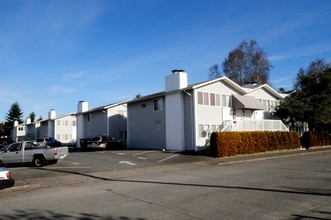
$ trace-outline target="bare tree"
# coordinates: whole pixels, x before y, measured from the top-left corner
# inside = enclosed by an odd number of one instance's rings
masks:
[[[209,69],[209,77],[210,79],[217,78],[222,76],[222,73],[218,64],[216,64],[212,65]]]
[[[231,51],[229,53],[228,57],[224,61],[222,65],[224,74],[226,76],[240,85],[250,82],[254,82],[260,84],[269,83],[269,72],[271,67],[272,67],[267,57],[262,48],[260,48],[255,40],[250,40],[248,43],[244,40],[238,47]],[[209,78],[216,78],[217,74],[210,74],[213,72],[210,70],[215,70],[216,63],[210,69],[209,74]]]

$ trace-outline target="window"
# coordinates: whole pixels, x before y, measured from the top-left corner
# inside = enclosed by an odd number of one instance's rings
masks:
[[[222,95],[222,106],[225,107],[232,107],[232,100],[231,95]]]
[[[203,104],[205,105],[209,105],[209,98],[208,93],[203,93]]]
[[[11,152],[21,151],[21,143],[13,143],[15,144],[11,145],[12,146],[7,149]]]
[[[222,106],[225,107],[226,105],[226,95],[222,95]]]
[[[275,110],[276,102],[274,101],[270,101],[270,110]]]
[[[199,125],[199,137],[204,137],[204,126],[203,125]]]
[[[215,106],[215,94],[214,93],[210,93],[210,104],[211,106]]]
[[[57,126],[60,126],[61,125],[61,121],[59,120],[57,120]]]
[[[162,99],[157,99],[155,100],[154,101],[154,111],[162,111],[163,106],[162,103]]]
[[[232,107],[232,95],[230,95],[228,96],[229,102],[228,103],[228,107]]]
[[[220,95],[218,94],[216,94],[216,101],[215,102],[216,106],[220,106]]]
[[[203,93],[202,92],[198,92],[198,104],[203,105]]]
[[[198,92],[198,104],[201,105],[217,106],[221,106],[221,98],[220,94],[212,93],[202,92]]]
[[[72,121],[72,126],[76,126],[76,121]]]

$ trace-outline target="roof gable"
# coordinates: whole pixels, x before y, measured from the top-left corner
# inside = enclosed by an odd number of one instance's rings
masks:
[[[285,97],[287,95],[281,94],[279,93],[270,86],[268,84],[264,84],[262,85],[261,85],[253,89],[246,89],[248,95],[249,94],[250,94],[259,90],[263,90],[262,89],[266,91],[278,99],[281,99]]]
[[[105,110],[111,108],[121,105],[126,104],[132,100],[127,100],[125,101],[119,102],[103,106],[91,109],[87,111],[83,112],[83,114],[88,113],[99,111]]]
[[[237,91],[241,94],[246,94],[246,92],[243,88],[233,81],[228,78],[224,76],[225,77],[222,77],[207,81],[192,85],[191,88],[194,89],[200,88],[208,85],[216,83],[221,81],[226,84],[230,87]]]

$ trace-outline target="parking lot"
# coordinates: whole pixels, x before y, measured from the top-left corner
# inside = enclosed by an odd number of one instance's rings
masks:
[[[205,162],[217,164],[218,160],[207,155],[187,154],[183,154],[175,152],[171,152],[155,150],[118,150],[114,151],[110,150],[98,150],[94,151],[76,151],[70,152],[69,156],[63,160],[59,160],[57,164],[49,165],[39,168],[30,165],[14,166],[9,167],[16,182],[15,186],[23,185],[25,181],[33,179],[39,179],[47,177],[57,177],[67,175],[77,174],[84,175],[101,172],[118,171],[129,170],[143,168],[165,166],[163,165],[174,166],[180,164],[196,162]]]
[[[249,155],[243,157],[227,158],[218,159],[210,157],[208,152],[202,152],[182,153],[156,150],[108,150],[80,151],[71,149],[70,155],[63,160],[59,160],[57,164],[47,165],[40,168],[29,165],[8,166],[15,181],[15,186],[9,190],[21,190],[21,188],[28,189],[32,188],[47,187],[75,184],[88,181],[102,179],[119,179],[144,173],[149,174],[170,171],[196,169],[223,164],[229,164],[254,160],[264,160],[276,157],[289,157],[300,154],[309,154],[321,150],[313,149],[308,151],[304,150],[298,150],[267,154]],[[325,151],[330,151],[331,148],[326,148]]]
[[[10,188],[0,192],[2,212],[3,218],[14,219],[20,218],[31,219],[51,219],[55,218],[78,219],[216,219],[224,218],[229,219],[330,219],[330,162],[331,152],[330,147],[322,150],[305,150],[254,155],[235,158],[216,159],[200,155],[184,155],[173,152],[151,151],[111,151],[73,152],[69,157],[55,165],[51,165],[40,168],[30,167],[10,167],[19,184],[26,182],[26,186]]]

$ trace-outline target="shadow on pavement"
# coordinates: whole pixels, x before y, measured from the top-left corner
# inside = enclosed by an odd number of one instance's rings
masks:
[[[290,194],[308,195],[317,196],[331,196],[331,190],[326,190],[307,188],[300,188],[298,187],[294,189],[294,188],[290,190],[282,189],[261,188],[251,187],[237,186],[215,185],[199,184],[187,183],[165,182],[153,181],[135,180],[117,179],[113,179],[87,174],[71,171],[58,170],[39,168],[35,168],[38,169],[54,172],[66,173],[78,175],[90,178],[102,180],[104,181],[119,182],[134,183],[143,184],[148,183],[146,184],[151,184],[174,185],[179,186],[202,187],[214,188],[227,189],[234,189],[245,190],[265,192],[283,193]]]
[[[13,210],[14,214],[2,214],[0,218],[1,219],[11,220],[22,219],[32,220],[37,219],[45,220],[54,219],[77,219],[81,220],[92,219],[98,219],[117,220],[144,220],[144,218],[132,218],[124,216],[115,217],[107,215],[103,216],[95,214],[87,213],[79,213],[67,214],[56,212],[50,210],[42,211],[33,209],[30,209],[26,210]]]

